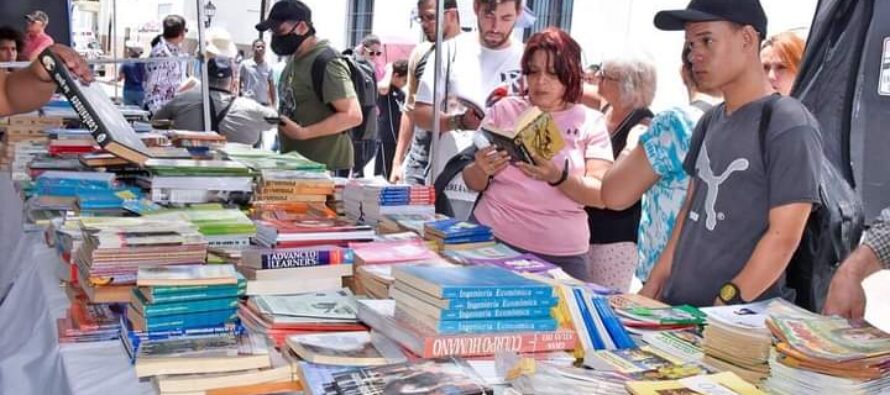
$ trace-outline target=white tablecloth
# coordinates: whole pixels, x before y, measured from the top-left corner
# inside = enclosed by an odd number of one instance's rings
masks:
[[[58,286],[65,269],[52,249],[45,246],[42,233],[23,233],[22,228],[22,203],[16,196],[8,174],[2,174],[0,178],[0,394],[34,395],[55,394],[95,394],[99,395],[136,394],[154,394],[150,383],[138,381],[120,342],[111,342],[59,346],[57,339],[55,319],[64,315],[69,303],[63,287]]]

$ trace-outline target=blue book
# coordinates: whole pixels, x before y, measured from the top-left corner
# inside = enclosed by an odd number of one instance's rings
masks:
[[[454,219],[446,219],[444,220],[429,222],[425,224],[425,232],[431,234],[438,236],[445,239],[454,238],[468,237],[480,235],[491,235],[491,229],[483,225],[475,224]]]
[[[146,317],[142,316],[130,305],[127,310],[127,316],[131,321],[135,330],[142,331],[158,331],[179,330],[217,326],[237,320],[237,309],[215,311],[154,317]]]
[[[193,313],[237,309],[240,300],[235,296],[227,298],[220,298],[188,301],[168,303],[149,303],[139,291],[134,289],[132,293],[131,303],[136,310],[144,317],[151,318],[170,315],[186,314]]]
[[[538,308],[551,308],[557,304],[559,299],[551,295],[537,297],[521,298],[468,298],[440,299],[409,286],[403,284],[399,284],[390,288],[390,294],[391,298],[401,301],[411,299],[415,299],[423,302],[443,311],[463,311],[505,309]]]
[[[160,299],[162,295],[170,295],[171,300],[187,300],[205,298],[199,295],[206,293],[207,294],[223,293],[228,292],[236,292],[237,295],[243,295],[246,288],[247,281],[240,273],[236,273],[237,279],[237,284],[211,285],[177,286],[161,286],[139,287],[143,292],[147,299],[156,304]],[[175,294],[185,299],[175,299],[172,295]],[[187,294],[198,295],[197,297],[186,297]]]
[[[474,310],[439,310],[437,318],[441,321],[466,320],[484,320],[541,318],[545,318],[550,317],[550,307],[541,307],[539,308],[494,309]]]
[[[510,319],[476,320],[456,320],[440,321],[397,303],[396,308],[395,319],[419,325],[430,329],[440,335],[467,333],[489,333],[543,331],[554,331],[557,327],[557,323],[552,317],[538,318]]]
[[[577,288],[573,288],[574,300],[582,317],[584,326],[594,349],[597,350],[602,350],[607,348],[603,340],[600,336],[597,328],[593,320],[591,313],[585,300],[585,296],[583,290]]]
[[[626,349],[634,348],[638,347],[622,324],[606,298],[595,295],[592,299],[592,303],[600,317],[609,335],[615,344],[617,349]]]
[[[449,245],[454,244],[477,243],[485,242],[494,240],[493,234],[476,234],[478,235],[465,236],[453,237],[449,237],[442,240],[443,244],[447,244]]]
[[[487,266],[465,266],[461,267],[416,265],[418,266],[395,266],[392,270],[396,283],[403,283],[440,299],[467,298],[522,298],[549,297],[553,296],[552,286],[523,277],[511,271],[499,267]]]

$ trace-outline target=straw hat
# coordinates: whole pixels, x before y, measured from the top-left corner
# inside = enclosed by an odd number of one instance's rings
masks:
[[[230,34],[225,30],[217,28],[208,28],[205,33],[205,51],[208,56],[220,56],[234,58],[237,54],[237,48],[234,43]]]

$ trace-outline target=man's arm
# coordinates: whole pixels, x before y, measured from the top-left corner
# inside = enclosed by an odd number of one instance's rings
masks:
[[[268,91],[270,102],[269,100],[269,104],[274,106],[277,100],[276,93],[276,87],[274,83],[274,80],[271,73],[270,72],[268,80],[269,92]]]
[[[356,97],[349,97],[335,100],[331,104],[335,110],[333,114],[322,121],[309,126],[301,126],[286,117],[280,117],[285,123],[279,129],[286,135],[291,138],[297,140],[304,140],[337,134],[361,124],[363,118],[360,106]]]
[[[602,184],[602,198],[606,208],[613,210],[624,210],[640,200],[644,193],[660,179],[659,175],[655,172],[646,156],[643,146],[637,145],[629,154],[621,155],[614,165],[610,168],[604,177]]]
[[[469,110],[464,113],[453,115],[448,115],[441,113],[439,120],[439,131],[443,133],[458,129],[469,130],[477,130],[481,124],[482,117],[474,112]],[[415,124],[419,127],[426,130],[433,130],[434,118],[434,107],[428,103],[416,102],[414,113]]]
[[[865,233],[863,243],[844,261],[835,274],[830,285],[823,313],[827,315],[839,315],[849,319],[858,319],[863,317],[865,305],[865,295],[861,283],[870,275],[882,269],[890,269],[890,207],[883,210],[881,214]]]
[[[29,67],[0,75],[0,116],[6,116],[19,113],[25,113],[38,109],[49,101],[56,89],[56,85],[49,74],[45,71],[42,65],[35,60]],[[85,61],[71,48],[61,45],[53,45],[49,49],[63,61],[69,72],[83,83],[88,84],[93,81],[93,77]]]
[[[398,137],[392,165],[392,173],[389,181],[393,183],[397,183],[402,180],[403,165],[408,149],[413,141],[414,131],[414,121],[409,111],[406,111],[401,114],[400,129],[399,127]]]
[[[684,204],[678,214],[675,225],[670,238],[667,244],[660,254],[657,261],[639,293],[644,296],[654,299],[660,299],[663,289],[665,283],[669,277],[671,270],[676,246],[688,215],[688,211],[691,204],[695,189],[693,181],[690,179]]]
[[[813,203],[792,203],[772,208],[769,212],[769,225],[766,232],[757,244],[754,251],[743,269],[731,282],[739,288],[742,299],[748,301],[755,300],[781,277],[800,242],[808,218],[812,210]],[[720,302],[718,297],[715,304]]]

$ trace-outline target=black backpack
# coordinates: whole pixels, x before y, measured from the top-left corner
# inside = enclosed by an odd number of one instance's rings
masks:
[[[450,159],[434,182],[436,212],[450,217],[465,220],[472,216],[472,212],[475,208],[481,198],[484,191],[479,192],[475,201],[468,212],[462,212],[466,210],[457,211],[446,194],[448,185],[457,177],[462,177],[462,172],[465,167],[474,162],[477,149],[475,145],[471,145]]]
[[[858,245],[864,224],[864,214],[862,204],[855,192],[823,152],[821,156],[821,164],[819,186],[819,199],[808,219],[800,242],[788,265],[785,273],[786,287],[795,292],[794,303],[811,311],[821,312],[831,280],[838,266]],[[780,95],[773,95],[764,103],[758,131],[759,143],[764,162],[766,162],[766,137],[774,106],[779,99]],[[724,106],[717,106],[707,113],[701,120],[707,132],[707,123],[716,111],[723,111]],[[704,144],[704,132],[700,138]],[[763,168],[768,168],[767,162]]]
[[[377,140],[377,100],[378,96],[376,76],[374,66],[369,62],[342,55],[329,47],[316,57],[311,68],[311,73],[313,88],[320,101],[324,102],[323,93],[323,83],[327,65],[331,60],[339,58],[343,60],[348,67],[353,85],[362,113],[363,118],[362,123],[349,131],[352,141],[369,140]]]

